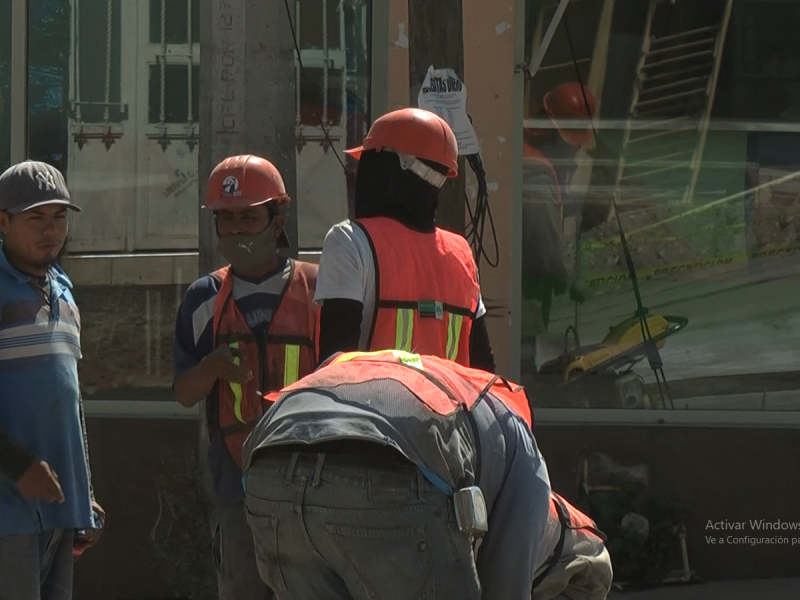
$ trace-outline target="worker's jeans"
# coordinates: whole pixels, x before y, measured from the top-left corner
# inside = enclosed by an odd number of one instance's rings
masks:
[[[280,600],[305,600],[313,598],[360,599],[451,599],[467,600],[480,598],[480,587],[470,539],[459,531],[455,522],[452,500],[427,482],[413,465],[392,464],[328,454],[268,455],[258,457],[248,472],[245,485],[247,517],[254,535],[259,571]]]
[[[0,600],[68,600],[72,599],[73,577],[73,560],[72,551],[74,531],[70,529],[49,531],[31,535],[12,535],[0,536]]]
[[[253,539],[246,517],[243,502],[232,504],[218,504],[215,508],[211,525],[213,538],[212,547],[214,562],[217,570],[218,592],[218,600],[270,600],[275,597],[259,576],[255,555]]]

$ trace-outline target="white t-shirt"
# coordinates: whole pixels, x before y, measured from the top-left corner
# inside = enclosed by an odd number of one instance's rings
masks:
[[[375,278],[375,262],[373,252],[366,234],[361,228],[352,224],[349,219],[331,227],[325,238],[319,264],[316,291],[314,301],[322,305],[326,299],[346,299],[361,302],[363,306],[359,350],[366,350],[375,308],[376,283]],[[476,319],[485,315],[486,310],[479,292]]]

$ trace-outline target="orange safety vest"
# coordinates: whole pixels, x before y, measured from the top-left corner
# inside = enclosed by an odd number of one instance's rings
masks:
[[[561,188],[555,169],[551,161],[535,147],[527,143],[523,143],[523,161],[533,161],[545,166],[551,175],[556,189],[556,196],[558,208],[559,220],[559,228],[563,233],[563,204]]]
[[[477,278],[477,268],[470,246],[462,236],[437,228],[433,234],[414,231],[393,219],[385,217],[371,217],[356,221],[366,233],[374,253],[376,280],[376,305],[367,346],[369,350],[394,349],[445,358],[469,367],[469,340],[473,322],[476,317],[480,288]]]
[[[413,354],[399,350],[384,350],[369,352],[348,352],[336,354],[323,364],[313,373],[299,381],[267,396],[267,402],[275,402],[285,395],[300,390],[313,388],[321,389],[366,383],[383,379],[398,381],[415,395],[427,409],[441,416],[449,416],[461,409],[471,410],[477,401],[489,394],[495,397],[531,427],[533,423],[532,414],[525,389],[488,372],[463,366],[437,356]]]
[[[263,399],[264,394],[295,382],[315,369],[318,346],[318,308],[313,301],[317,277],[317,265],[292,260],[292,275],[284,289],[264,340],[257,340],[233,300],[232,290],[234,276],[228,266],[211,273],[221,284],[214,311],[213,322],[214,349],[224,345],[238,349],[244,356],[236,361],[253,372],[253,379],[242,384],[219,382],[217,389],[219,427],[231,457],[238,466],[242,468],[241,450],[245,440],[265,411],[267,404]]]

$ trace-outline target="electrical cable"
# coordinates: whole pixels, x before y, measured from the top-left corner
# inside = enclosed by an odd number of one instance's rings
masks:
[[[474,210],[470,203],[467,193],[464,194],[469,220],[466,226],[464,235],[472,249],[476,264],[480,270],[481,259],[485,259],[489,267],[496,268],[499,264],[499,248],[494,221],[489,200],[488,187],[485,173],[480,154],[472,154],[465,157],[467,162],[474,173],[478,184]],[[485,239],[487,219],[494,246],[494,259],[490,258],[485,249]]]
[[[668,399],[672,409],[675,408],[668,386],[666,376],[663,370],[663,362],[649,327],[647,320],[648,309],[644,306],[641,295],[635,265],[628,245],[617,204],[615,191],[611,198],[612,206],[615,214],[622,250],[631,281],[637,308],[635,315],[639,320],[641,330],[649,364],[655,376],[663,407],[666,408],[666,400]],[[590,120],[590,125],[595,143],[599,142],[597,131],[581,75],[568,22],[566,11],[562,17],[573,66],[582,93],[584,104]]]

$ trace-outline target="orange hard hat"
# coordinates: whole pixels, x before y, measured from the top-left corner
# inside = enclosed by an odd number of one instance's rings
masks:
[[[592,131],[590,123],[587,127],[578,129],[561,127],[559,122],[565,119],[574,120],[590,120],[594,117],[596,110],[596,99],[588,87],[577,82],[566,82],[559,85],[544,96],[543,104],[546,112],[556,125],[562,138],[568,143],[574,146],[580,146],[590,142],[592,135]]]
[[[290,199],[286,192],[283,180],[276,167],[266,159],[252,155],[237,155],[225,159],[215,167],[209,178],[204,207],[213,211],[226,209],[251,207],[271,202],[281,205],[288,203]]]
[[[458,171],[457,161],[458,155],[458,147],[455,135],[446,121],[434,113],[426,110],[415,108],[403,108],[379,117],[372,125],[364,141],[362,146],[344,151],[357,160],[365,150],[386,150],[401,154],[406,154],[442,165],[448,169],[447,178],[456,178]]]

